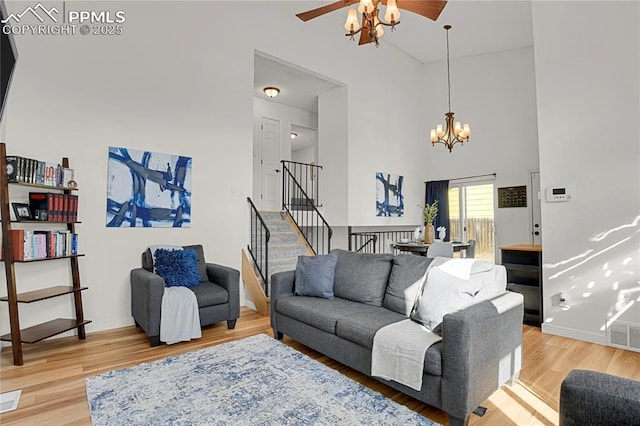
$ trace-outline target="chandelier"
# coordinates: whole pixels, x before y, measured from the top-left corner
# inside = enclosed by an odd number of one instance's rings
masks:
[[[442,124],[438,124],[435,129],[431,129],[430,136],[433,147],[437,143],[444,144],[449,150],[451,152],[454,145],[457,143],[463,144],[464,140],[468,141],[471,134],[469,124],[465,123],[462,127],[460,121],[454,121],[454,114],[451,110],[451,95],[450,72],[449,43],[449,30],[451,29],[451,25],[445,25],[447,45],[447,68],[448,90],[449,111],[445,115],[445,128],[443,128]]]
[[[400,13],[395,0],[387,0],[387,5],[383,21],[378,17],[379,9],[379,5],[383,2],[376,0],[360,0],[358,7],[358,12],[362,14],[362,26],[359,22],[356,9],[350,8],[344,28],[348,33],[344,35],[355,41],[355,35],[365,30],[368,36],[377,48],[379,45],[379,39],[384,33],[383,26],[391,27],[391,31],[395,30],[395,26],[399,24]]]

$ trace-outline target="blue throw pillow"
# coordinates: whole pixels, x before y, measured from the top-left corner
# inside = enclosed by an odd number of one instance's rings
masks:
[[[157,249],[155,252],[155,262],[154,266],[157,272],[165,281],[166,287],[177,286],[182,286],[191,287],[196,286],[200,283],[200,278],[197,267],[197,259],[196,252],[190,249],[180,250]]]
[[[335,269],[338,257],[336,253],[326,255],[306,256],[299,256],[295,273],[295,289],[294,291],[296,295],[318,297],[328,299],[334,299],[333,289],[334,285]]]

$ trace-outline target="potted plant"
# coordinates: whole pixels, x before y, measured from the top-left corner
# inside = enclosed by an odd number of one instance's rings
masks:
[[[423,216],[426,224],[424,233],[424,237],[425,243],[429,244],[433,242],[435,238],[435,231],[433,223],[438,214],[438,200],[434,200],[431,204],[426,203],[423,212]]]

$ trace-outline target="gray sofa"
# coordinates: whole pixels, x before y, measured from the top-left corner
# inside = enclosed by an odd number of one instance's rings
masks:
[[[564,380],[561,386],[559,422],[560,426],[586,426],[590,425],[605,426],[625,426],[640,425],[640,382],[595,371],[581,370],[572,370]]]
[[[200,325],[205,326],[226,320],[229,329],[235,328],[236,321],[239,316],[240,307],[239,300],[239,271],[232,268],[212,263],[206,263],[202,245],[190,245],[183,248],[195,250],[200,281],[198,286],[188,288],[195,293],[199,309]],[[156,346],[160,344],[160,327],[161,305],[165,284],[163,278],[153,272],[153,258],[148,248],[142,255],[142,268],[133,269],[130,274],[131,288],[131,310],[136,326],[142,328],[149,338],[150,346]]]
[[[422,277],[431,259],[418,256],[404,255],[362,254],[339,250],[333,250],[338,253],[334,281],[334,300],[294,295],[295,271],[282,272],[272,275],[270,302],[271,322],[275,338],[280,339],[286,335],[315,350],[367,375],[371,373],[371,352],[376,331],[386,325],[408,318],[407,308],[413,301],[404,300],[403,286],[407,288]],[[466,424],[472,412],[505,382],[516,379],[521,366],[522,325],[523,313],[522,297],[514,293],[504,294],[500,297],[511,298],[512,308],[501,311],[489,299],[444,317],[441,332],[444,340],[429,347],[426,353],[422,389],[418,391],[393,381],[376,379],[395,389],[446,412],[452,425]]]

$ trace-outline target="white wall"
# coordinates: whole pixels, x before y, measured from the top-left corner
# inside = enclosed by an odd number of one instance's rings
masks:
[[[281,149],[281,160],[291,160],[291,144],[290,133],[291,125],[298,125],[314,129],[317,129],[318,121],[318,117],[316,113],[296,108],[281,104],[265,99],[254,97],[253,102],[254,131],[253,138],[253,201],[260,209],[260,194],[261,190],[260,177],[261,164],[260,147],[260,122],[263,117],[274,119],[280,121]]]
[[[366,206],[365,214],[354,215],[354,221],[368,221],[374,210],[374,171],[404,172],[415,181],[415,199],[420,194],[422,161],[413,160],[407,168],[402,160],[415,157],[415,148],[422,143],[420,94],[414,89],[422,84],[421,64],[388,45],[375,49],[359,47],[344,40],[342,17],[334,14],[304,24],[294,14],[301,11],[299,2],[253,2],[251,15],[246,13],[247,2],[90,2],[87,9],[106,10],[125,9],[127,18],[123,36],[20,36],[15,38],[20,54],[7,107],[6,138],[10,153],[52,161],[68,155],[80,186],[80,247],[88,255],[80,260],[82,283],[90,288],[83,293],[86,317],[95,321],[88,326],[88,332],[133,324],[130,314],[129,271],[140,266],[140,254],[149,243],[203,243],[208,260],[240,268],[240,252],[248,241],[246,196],[252,194],[253,146],[254,129],[253,64],[256,49],[347,84],[349,95],[345,116],[349,118],[349,156],[359,161],[349,173],[353,197],[348,202],[355,207]],[[110,145],[193,156],[193,227],[186,229],[109,229],[105,227],[107,152]],[[71,315],[70,303],[59,298],[20,307],[23,328],[59,316]],[[43,286],[43,278],[57,280],[51,269],[67,274],[63,260],[26,265],[18,270],[20,292]],[[396,88],[381,87],[380,76],[402,75]],[[237,19],[210,21],[222,11],[228,16],[242,17],[243,33],[238,35]],[[6,305],[1,305],[2,333],[9,331]],[[335,34],[320,30],[328,20],[335,20]],[[370,103],[368,93],[377,89],[383,102]],[[379,148],[392,143],[401,153],[389,153]],[[21,11],[26,3],[8,3],[10,11]],[[346,224],[346,213],[337,224]],[[361,70],[376,69],[376,73],[365,73]]]
[[[348,173],[350,166],[348,151],[348,130],[349,124],[347,94],[347,87],[337,87],[318,95],[318,164],[323,166],[319,183],[319,191],[323,206],[323,216],[331,227],[346,226],[348,222],[349,196]]]
[[[447,107],[447,85],[446,62],[425,65],[425,86],[424,95],[427,100],[427,111],[422,120],[423,128],[423,181],[450,179],[496,173],[495,187],[529,185],[529,171],[538,169],[538,152],[534,62],[533,47],[451,60],[452,109],[456,120],[470,123],[472,133],[469,141],[461,145],[455,145],[451,153],[441,143],[432,148],[429,131],[439,123],[443,124]],[[531,242],[530,228],[531,200],[528,200],[528,208],[497,208],[497,190],[494,194],[495,201],[496,247]],[[499,249],[496,254],[496,263],[500,262]],[[422,198],[424,201],[424,185],[422,185]]]
[[[640,132],[638,126],[640,92],[639,39],[640,5],[636,2],[532,2],[536,65],[541,183],[542,187],[571,184],[576,185],[577,197],[570,203],[542,203],[543,240],[545,332],[601,343],[605,342],[604,324],[619,314],[619,319],[640,324],[640,259]],[[553,296],[561,291],[566,294],[571,309],[564,311],[554,305]]]
[[[316,161],[316,145],[297,150],[291,152],[291,160],[302,163],[310,164]]]

